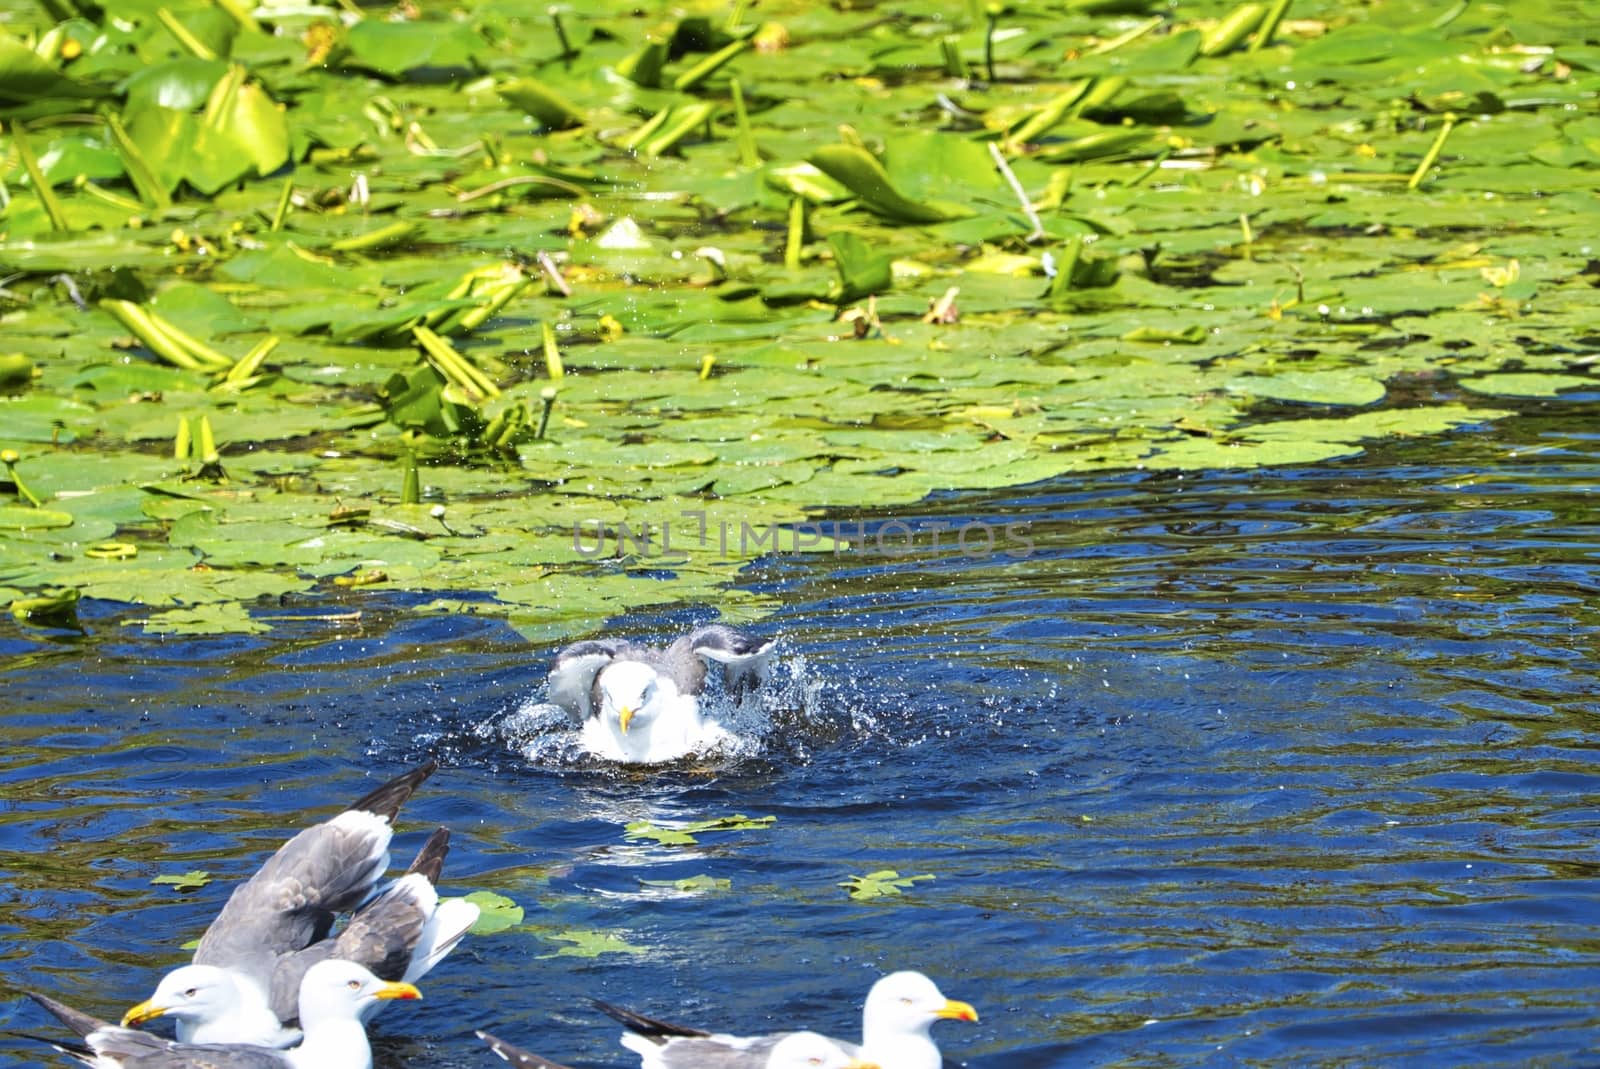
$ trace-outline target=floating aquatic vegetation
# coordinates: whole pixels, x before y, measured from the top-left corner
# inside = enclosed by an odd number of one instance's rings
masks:
[[[168,886],[181,893],[198,890],[208,885],[213,879],[211,873],[203,870],[191,870],[181,874],[165,874],[152,878],[151,885]]]
[[[866,13],[787,1],[761,8],[762,26],[693,14],[639,19],[627,4],[548,14],[548,34],[526,33],[526,14],[483,2],[328,20],[299,8],[134,0],[118,6],[0,2],[9,19],[0,57],[0,448],[16,453],[0,483],[0,587],[28,598],[51,588],[151,607],[143,627],[177,633],[259,631],[251,600],[318,589],[493,590],[488,604],[531,636],[555,639],[629,608],[702,600],[757,614],[766,598],[726,585],[821,508],[911,503],[936,490],[1013,485],[1101,469],[1236,467],[1329,460],[1393,435],[1445,433],[1505,416],[1493,400],[1594,392],[1597,122],[1590,115],[1600,69],[1562,11],[1398,3],[1343,11],[1203,0],[1170,13],[1127,0],[981,10],[908,0],[891,26]]]
[[[846,889],[850,898],[857,900],[869,900],[882,897],[897,896],[914,887],[916,883],[934,880],[935,875],[925,874],[902,877],[896,870],[880,870],[868,874],[851,876],[837,885]]]
[[[706,833],[765,829],[775,823],[777,818],[773,816],[748,817],[743,814],[735,814],[731,816],[663,826],[649,821],[630,822],[624,829],[624,838],[631,840],[647,839],[662,845],[693,845],[699,843],[697,836]]]

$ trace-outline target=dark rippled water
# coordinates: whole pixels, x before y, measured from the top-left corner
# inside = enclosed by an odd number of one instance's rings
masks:
[[[946,1053],[985,1069],[1069,1066],[1590,1066],[1600,1057],[1600,709],[1595,674],[1600,558],[1594,533],[1600,450],[1593,402],[1537,411],[1480,434],[1394,447],[1355,461],[1267,473],[1096,478],[992,495],[956,495],[880,521],[1027,523],[1032,554],[973,559],[948,550],[858,562],[824,556],[766,561],[750,578],[781,606],[772,620],[810,697],[796,738],[731,766],[649,776],[528,763],[503,724],[539,688],[550,652],[474,616],[420,617],[382,598],[285,609],[270,636],[210,641],[153,640],[102,612],[85,641],[0,630],[5,690],[0,786],[0,1029],[50,1030],[15,989],[33,986],[110,1017],[143,996],[221,904],[224,882],[180,896],[150,878],[201,867],[229,879],[246,874],[287,834],[431,752],[447,765],[405,811],[396,854],[413,849],[436,822],[456,829],[447,885],[505,892],[526,906],[532,931],[475,938],[424,982],[426,1001],[388,1009],[376,1028],[380,1066],[491,1066],[470,1032],[484,1026],[575,1066],[632,1065],[584,999],[593,994],[670,1018],[752,1031],[792,1020],[849,1035],[864,991],[882,970],[917,966],[984,1013],[981,1025],[939,1024]],[[695,850],[625,842],[626,822],[735,814],[776,815],[771,829],[706,836]],[[855,903],[836,885],[848,875],[883,869],[934,876],[900,898]],[[558,957],[557,933],[600,930],[620,936],[640,952]],[[639,883],[705,874],[732,882],[723,892],[683,896]],[[0,1036],[0,1066],[51,1064],[36,1044]],[[689,611],[628,621],[639,632],[667,631],[705,617]],[[359,622],[304,618],[359,608]]]

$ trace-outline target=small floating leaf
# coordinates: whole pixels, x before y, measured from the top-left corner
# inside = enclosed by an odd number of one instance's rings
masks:
[[[612,933],[587,929],[571,929],[546,936],[550,940],[574,944],[559,949],[555,953],[540,956],[544,958],[568,956],[574,957],[591,958],[610,953],[640,954],[644,952],[644,948],[631,944],[621,937]]]
[[[520,925],[524,918],[524,908],[508,897],[491,891],[476,891],[463,896],[465,900],[479,906],[479,916],[469,930],[472,935],[484,935],[498,933]]]
[[[150,881],[152,885],[159,885],[170,886],[180,892],[194,891],[203,888],[213,880],[209,872],[201,870],[191,870],[182,874],[168,874],[155,877]]]
[[[880,870],[866,875],[849,877],[838,885],[847,889],[850,898],[857,900],[867,900],[880,897],[899,895],[919,881],[929,881],[936,878],[931,874],[902,877],[896,870]]]
[[[647,821],[630,822],[624,829],[624,838],[633,840],[646,839],[653,840],[662,845],[692,845],[699,842],[694,836],[678,829],[664,828]]]
[[[724,831],[761,830],[769,827],[776,822],[777,816],[769,816],[750,817],[743,814],[736,814],[731,816],[694,822],[686,826],[686,830],[697,833]]]
[[[630,839],[651,839],[663,845],[692,845],[698,841],[695,836],[702,833],[765,829],[777,821],[775,816],[750,817],[743,814],[736,814],[731,816],[691,822],[675,826],[663,826],[647,821],[638,821],[628,824],[624,830],[624,837]]]
[[[675,880],[652,880],[640,879],[640,885],[648,887],[668,888],[687,893],[709,892],[730,890],[732,886],[731,879],[719,878],[704,874],[694,876]]]

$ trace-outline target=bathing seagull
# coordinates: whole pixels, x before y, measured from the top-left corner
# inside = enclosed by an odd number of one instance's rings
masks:
[[[941,1019],[976,1021],[979,1015],[969,1003],[947,999],[930,979],[918,972],[902,970],[879,979],[868,992],[863,1015],[863,1039],[860,1045],[841,1040],[829,1040],[851,1056],[886,1069],[941,1069],[943,1061],[929,1031],[932,1024]],[[792,1032],[746,1037],[711,1033],[652,1019],[596,1000],[593,1005],[622,1023],[629,1030],[622,1038],[623,1046],[641,1055],[641,1069],[687,1069],[725,1065],[730,1069],[761,1066],[761,1061],[748,1060],[776,1050]]]
[[[725,626],[711,625],[699,628],[662,648],[609,639],[581,641],[559,651],[549,676],[549,701],[565,709],[580,729],[585,748],[598,756],[626,763],[652,763],[674,760],[709,748],[731,737],[721,724],[703,714],[699,701],[712,663],[720,665],[724,687],[735,701],[765,680],[774,640],[762,641]]]
[[[645,1063],[678,1066],[694,1066],[700,1069],[881,1069],[877,1064],[854,1057],[833,1041],[812,1031],[787,1034],[766,1053],[718,1048],[699,1053],[682,1061]],[[517,1069],[569,1069],[507,1043],[486,1032],[479,1031],[477,1035],[499,1056]]]
[[[306,971],[299,993],[299,1016],[305,1033],[301,1044],[289,1050],[238,1044],[178,1044],[150,1034],[105,1022],[41,995],[30,993],[32,998],[80,1036],[84,1046],[50,1045],[94,1069],[372,1069],[371,1050],[360,1018],[363,1011],[380,1000],[421,998],[414,985],[384,981],[354,962],[332,960],[319,962]]]
[[[186,1044],[247,1044],[285,1048],[296,1041],[297,1002],[303,976],[317,963],[334,957],[357,962],[384,980],[414,983],[454,947],[478,916],[478,907],[463,900],[440,902],[434,887],[448,849],[449,833],[441,828],[430,837],[407,873],[379,892],[375,885],[388,866],[392,819],[411,794],[438,766],[431,761],[376,788],[341,813],[294,836],[236,890],[201,939],[192,964],[169,972],[149,999],[130,1009],[121,1022],[128,1027],[165,1015],[175,1019],[179,1041]],[[337,915],[355,911],[338,935],[330,934]],[[363,1003],[363,1019],[376,1012],[378,1001]]]

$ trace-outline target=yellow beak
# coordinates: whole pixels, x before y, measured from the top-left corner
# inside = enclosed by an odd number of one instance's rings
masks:
[[[627,706],[623,706],[619,712],[619,721],[621,733],[627,735],[629,724],[635,715],[635,710]]]
[[[133,1027],[158,1017],[166,1013],[166,1008],[156,1005],[149,999],[130,1008],[121,1019],[121,1026],[126,1027]]]
[[[878,1063],[855,1059],[844,1064],[844,1069],[881,1069]]]
[[[399,982],[388,982],[380,985],[373,991],[376,998],[390,1000],[415,1000],[423,998],[420,992],[413,984]]]
[[[974,1022],[979,1020],[978,1012],[968,1003],[956,1000],[947,1000],[943,1007],[936,1012],[936,1016],[943,1019],[953,1019]]]

